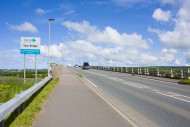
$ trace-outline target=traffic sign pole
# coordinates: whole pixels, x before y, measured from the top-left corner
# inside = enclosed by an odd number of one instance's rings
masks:
[[[24,54],[24,84],[26,79],[26,78],[25,65],[25,58],[26,54]]]
[[[37,84],[37,64],[36,57],[37,55],[35,53],[35,81]]]

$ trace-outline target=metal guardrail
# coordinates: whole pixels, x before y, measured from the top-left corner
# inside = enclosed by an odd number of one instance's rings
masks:
[[[1,105],[0,106],[0,127],[3,127],[4,125],[4,123],[3,122],[6,117],[16,109],[20,106],[29,98],[43,86],[49,81],[53,78],[52,77],[51,75],[47,77],[41,81],[30,88],[24,91],[19,94],[15,95],[15,97],[8,101],[9,102],[4,103]]]
[[[172,66],[170,67],[165,66],[161,67],[117,67],[101,66],[91,66],[92,69],[95,69],[109,71],[118,72],[134,74],[143,75],[158,77],[170,78],[175,79],[190,79],[190,67],[185,66],[173,67]]]

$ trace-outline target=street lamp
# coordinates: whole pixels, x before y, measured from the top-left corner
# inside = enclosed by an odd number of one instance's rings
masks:
[[[56,20],[51,18],[47,20],[49,20],[49,40],[48,53],[48,75],[49,77],[50,67],[50,22],[52,22]]]
[[[58,57],[59,59],[58,54],[58,47],[60,44],[58,42],[57,47],[57,65],[58,63]]]

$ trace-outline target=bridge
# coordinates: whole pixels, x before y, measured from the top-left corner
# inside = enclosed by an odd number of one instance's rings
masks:
[[[45,104],[42,111],[33,123],[33,127],[53,127],[51,126],[59,127],[63,126],[70,127],[78,126],[87,127],[94,127],[98,126],[103,127],[152,127],[189,127],[190,123],[190,86],[178,84],[179,79],[165,78],[160,76],[154,77],[146,74],[140,73],[141,69],[136,69],[137,72],[139,70],[139,74],[132,73],[132,69],[128,69],[128,73],[126,68],[93,67],[91,69],[85,70],[80,68],[64,67],[60,79],[59,85],[55,87],[55,88]],[[0,106],[1,108],[4,104]]]

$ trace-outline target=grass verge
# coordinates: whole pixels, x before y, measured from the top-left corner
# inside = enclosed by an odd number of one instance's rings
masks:
[[[17,117],[16,118],[13,114],[13,117],[15,117],[14,121],[10,121],[14,118],[7,118],[7,120],[5,120],[5,127],[9,127],[7,126],[14,127],[31,127],[35,118],[37,115],[41,110],[45,101],[50,94],[53,90],[54,87],[58,84],[59,80],[58,76],[57,78],[56,78],[51,81],[40,91],[39,92],[36,96],[31,99],[30,97],[29,101],[31,102],[25,102],[30,104],[25,104],[28,105],[24,111]]]
[[[190,79],[183,79],[179,81],[179,84],[190,85]]]
[[[83,77],[81,74],[77,73],[77,74],[80,78],[84,78]]]

